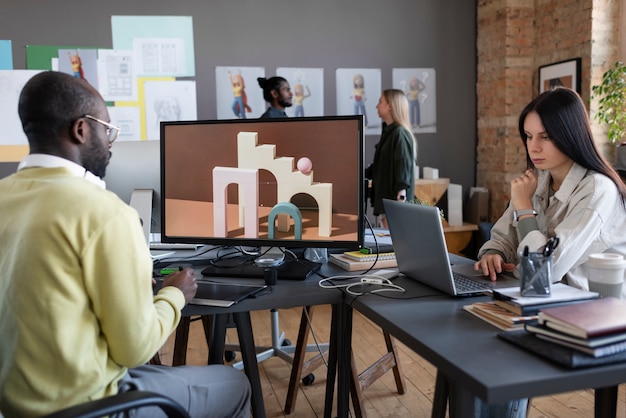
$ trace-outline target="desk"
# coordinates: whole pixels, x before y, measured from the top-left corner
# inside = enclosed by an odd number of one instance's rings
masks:
[[[333,308],[329,354],[329,364],[326,393],[325,416],[331,417],[335,378],[338,367],[338,407],[345,409],[348,403],[349,381],[349,363],[337,363],[336,354],[344,351],[345,339],[339,337],[344,333],[337,327],[347,321],[341,316],[347,311],[340,309],[343,305],[343,293],[336,289],[324,289],[318,286],[319,277],[315,275],[304,281],[279,281],[277,285],[273,286],[272,293],[251,299],[247,299],[228,308],[211,307],[199,305],[187,305],[183,310],[184,316],[210,315],[214,317],[209,354],[209,363],[223,363],[223,357],[227,319],[229,314],[233,314],[238,334],[245,371],[250,381],[252,389],[252,406],[253,414],[256,418],[265,417],[265,413],[250,316],[250,311],[256,310],[283,309],[295,307],[330,304]],[[264,279],[241,279],[210,277],[204,277],[212,281],[236,281],[251,284],[262,284]],[[336,274],[335,266],[323,265],[321,274]],[[203,266],[196,266],[196,273],[198,278],[202,277],[200,272]]]
[[[489,300],[488,296],[473,298],[451,298],[405,277],[393,281],[407,290],[404,300],[381,298],[371,294],[351,299],[351,305],[344,303],[344,309],[356,309],[436,367],[438,371],[437,384],[449,388],[450,417],[473,417],[473,404],[475,395],[490,404],[502,403],[521,398],[541,396],[590,388],[604,388],[596,390],[596,416],[615,416],[614,408],[617,395],[617,385],[626,381],[626,363],[621,363],[584,369],[568,370],[497,338],[498,329],[462,310],[463,305],[482,300]],[[444,416],[445,405],[436,395],[433,416]],[[344,318],[348,323],[344,324],[346,332],[351,331],[349,311]]]

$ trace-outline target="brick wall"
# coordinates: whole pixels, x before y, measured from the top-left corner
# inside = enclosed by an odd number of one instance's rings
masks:
[[[502,214],[510,198],[510,180],[525,169],[525,152],[517,127],[517,118],[524,106],[538,94],[538,67],[578,57],[582,58],[581,79],[581,93],[584,100],[588,101],[592,84],[597,84],[603,73],[619,56],[619,40],[620,6],[625,0],[478,0],[477,67],[477,125],[478,129],[477,158],[477,185],[490,191],[490,218],[493,222]],[[599,143],[606,142],[604,130],[594,124],[594,133]],[[591,113],[595,107],[591,102]]]

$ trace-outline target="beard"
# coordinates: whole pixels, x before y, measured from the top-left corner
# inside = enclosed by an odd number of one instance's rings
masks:
[[[111,151],[103,146],[102,145],[100,140],[92,137],[85,154],[83,157],[83,167],[101,179],[105,177],[107,165],[108,165],[111,155]]]
[[[290,100],[284,99],[280,99],[278,102],[278,104],[284,108],[291,107],[292,105],[292,101]]]

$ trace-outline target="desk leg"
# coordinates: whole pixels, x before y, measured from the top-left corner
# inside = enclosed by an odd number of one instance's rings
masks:
[[[338,341],[338,331],[339,311],[341,307],[337,305],[332,305],[331,327],[330,331],[328,355],[328,361],[327,378],[325,398],[324,418],[332,418],[332,411],[335,386],[335,381],[337,369],[337,355],[338,349],[337,345]]]
[[[449,395],[449,386],[447,378],[444,374],[439,371],[437,371],[434,396],[433,403],[433,407],[431,417],[434,418],[445,418],[447,406]]]
[[[610,386],[612,387],[599,388],[595,389],[595,409],[594,418],[615,418],[617,410],[618,386]]]
[[[349,416],[349,405],[351,368],[350,364],[351,360],[352,314],[352,308],[344,303],[336,305],[332,305],[332,315],[329,354],[328,360],[329,364],[327,376],[327,381],[324,416],[326,418],[331,418],[332,414],[332,409],[335,378],[337,373],[337,417],[344,418]]]
[[[209,348],[209,364],[224,364],[224,358],[225,342],[228,319],[228,314],[215,314],[213,319],[211,336],[210,340],[211,342]]]
[[[475,405],[474,406],[475,396],[466,389],[459,386],[452,381],[446,378],[448,382],[449,394],[449,414],[451,418],[473,418]]]
[[[324,417],[330,418],[332,410],[333,396],[333,388],[335,380],[335,369],[337,374],[337,416],[340,418],[348,417],[350,410],[350,380],[352,372],[350,361],[352,350],[352,307],[345,303],[337,305],[333,305],[333,316],[331,328],[331,345],[328,351],[329,366],[326,390],[326,404],[324,410]]]
[[[249,312],[238,312],[233,314],[234,319],[237,329],[242,358],[246,374],[250,382],[252,390],[252,397],[251,401],[253,416],[256,418],[265,418],[265,413],[263,397],[257,360],[253,336],[251,321]]]

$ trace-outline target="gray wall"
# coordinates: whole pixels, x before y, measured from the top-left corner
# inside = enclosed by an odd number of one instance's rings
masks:
[[[189,15],[193,17],[198,107],[198,118],[203,119],[216,119],[214,70],[216,66],[263,66],[269,76],[279,67],[324,67],[324,108],[327,115],[335,114],[335,68],[380,68],[382,72],[382,89],[391,88],[391,68],[435,68],[437,81],[437,134],[418,134],[418,165],[439,168],[440,177],[449,177],[453,183],[462,184],[466,194],[475,181],[476,131],[476,0],[312,0],[176,0],[172,1],[118,0],[91,2],[72,0],[0,0],[0,39],[12,39],[15,69],[25,68],[25,45],[75,45],[112,48],[110,16],[115,15]],[[373,157],[373,148],[379,137],[368,135],[366,157],[368,163]]]

